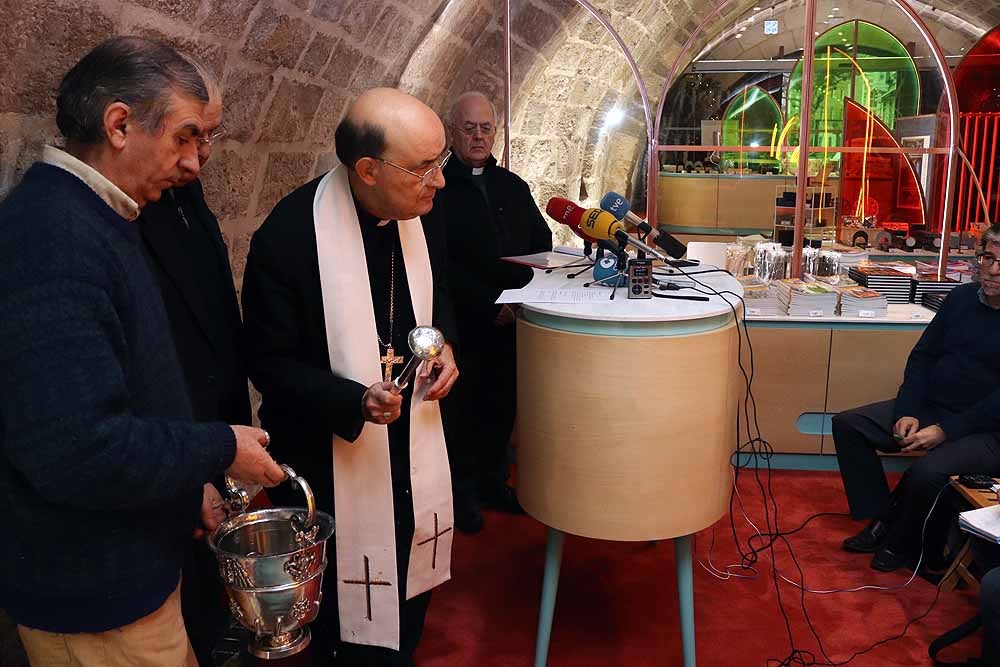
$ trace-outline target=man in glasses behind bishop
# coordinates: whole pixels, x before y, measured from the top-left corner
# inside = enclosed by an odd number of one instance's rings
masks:
[[[334,135],[339,165],[281,200],[252,239],[243,288],[244,313],[251,381],[262,393],[261,421],[272,437],[272,452],[311,482],[319,508],[336,515],[335,553],[330,553],[320,617],[313,625],[315,655],[336,653],[337,665],[412,665],[432,589],[449,578],[453,520],[450,475],[438,401],[448,394],[458,375],[451,346],[455,324],[444,280],[444,226],[430,216],[436,192],[445,185],[442,168],[449,158],[442,122],[428,106],[398,90],[382,88],[366,91],[352,103]],[[437,327],[449,342],[441,356],[422,364],[415,379],[401,394],[393,392],[392,382],[411,355],[406,337],[417,324]],[[277,505],[302,505],[292,489],[279,489],[269,494]]]

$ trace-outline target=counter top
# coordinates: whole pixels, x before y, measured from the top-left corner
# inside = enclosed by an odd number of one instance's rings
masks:
[[[590,320],[625,322],[657,322],[691,320],[732,314],[730,302],[738,306],[739,299],[731,295],[725,296],[711,295],[708,301],[693,301],[661,298],[641,299],[628,299],[625,287],[618,288],[614,301],[610,299],[611,288],[591,287],[587,289],[598,289],[607,294],[608,298],[578,303],[524,303],[522,307],[535,312],[562,317]],[[590,271],[571,280],[567,275],[573,270],[561,270],[546,274],[543,270],[535,269],[534,279],[524,289],[570,289],[581,288],[585,282],[594,280]],[[694,276],[697,280],[718,291],[730,291],[742,296],[743,292],[741,284],[729,274],[722,272]],[[671,295],[698,295],[694,290],[664,292]],[[684,269],[690,272],[702,271],[715,267],[701,266]],[[653,267],[657,277],[668,278],[659,274],[665,271],[666,267]],[[679,273],[672,274],[680,280],[684,277]]]
[[[787,181],[796,179],[796,175],[764,174],[728,174],[712,172],[697,173],[679,172],[670,172],[660,171],[658,176],[665,177],[694,178],[733,179],[740,179],[747,180],[751,179],[768,180],[780,180]]]

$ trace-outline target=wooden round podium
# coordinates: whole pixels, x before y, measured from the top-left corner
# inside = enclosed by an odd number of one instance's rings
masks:
[[[517,493],[526,512],[549,527],[535,666],[546,665],[564,533],[617,541],[675,539],[685,667],[695,665],[691,535],[715,523],[727,511],[731,486],[730,457],[734,450],[737,397],[745,382],[737,364],[738,344],[737,321],[729,304],[716,295],[708,302],[668,300],[628,300],[620,289],[614,301],[570,304],[524,304],[517,326],[518,387],[517,450],[518,466]],[[702,279],[716,289],[742,293],[738,281],[723,273]]]

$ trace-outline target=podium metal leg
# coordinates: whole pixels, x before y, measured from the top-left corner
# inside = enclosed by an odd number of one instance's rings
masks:
[[[676,570],[679,604],[681,633],[683,650],[683,667],[695,667],[696,663],[695,631],[692,559],[692,540],[690,535],[674,538]]]
[[[547,656],[548,652],[561,563],[564,535],[561,531],[550,527],[548,531],[545,565],[538,627],[534,667],[545,667],[547,663]]]

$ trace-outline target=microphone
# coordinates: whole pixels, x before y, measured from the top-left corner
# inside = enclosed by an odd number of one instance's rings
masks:
[[[605,211],[614,215],[616,219],[623,220],[637,228],[642,232],[649,235],[653,239],[659,236],[660,232],[655,229],[644,220],[631,211],[629,201],[615,191],[609,191],[602,199],[600,203],[600,208]]]
[[[680,259],[686,252],[686,246],[668,233],[662,233],[640,217],[630,211],[630,202],[617,192],[609,191],[600,202],[601,209],[613,215],[619,220],[623,219],[637,228],[642,232],[648,235],[652,241],[674,259]]]
[[[663,253],[640,241],[627,233],[623,224],[611,214],[601,209],[584,209],[581,218],[580,227],[583,233],[600,240],[616,240],[620,243],[631,245],[646,253],[664,261],[669,260]]]
[[[599,239],[588,235],[580,228],[582,216],[585,210],[570,200],[559,197],[553,197],[549,201],[546,207],[546,213],[555,220],[560,223],[569,226],[574,233],[588,243],[597,243]]]

